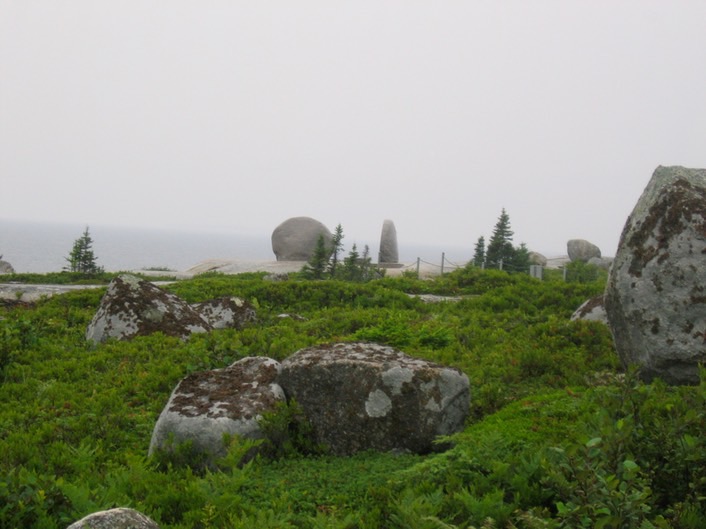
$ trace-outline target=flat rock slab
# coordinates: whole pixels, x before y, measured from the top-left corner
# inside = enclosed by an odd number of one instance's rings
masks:
[[[468,377],[458,370],[411,357],[394,348],[372,343],[355,342],[318,346],[301,350],[283,361],[279,380],[288,398],[293,399],[299,404],[313,428],[316,442],[326,445],[335,455],[346,455],[365,450],[389,451],[396,450],[425,453],[435,449],[434,441],[439,436],[452,434],[462,429],[470,407],[470,391]]]

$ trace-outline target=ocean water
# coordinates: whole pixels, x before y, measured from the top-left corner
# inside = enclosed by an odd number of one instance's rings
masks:
[[[159,267],[182,272],[208,259],[222,259],[248,261],[275,261],[271,247],[270,234],[259,236],[232,234],[195,233],[163,230],[97,226],[89,226],[97,263],[108,271],[124,271]],[[0,220],[0,255],[18,272],[42,273],[60,271],[67,265],[66,259],[72,248],[74,241],[82,235],[85,225],[40,223]],[[445,254],[445,266],[449,269],[470,259],[472,253],[471,249],[400,243],[399,250],[400,262],[411,263],[418,259],[441,265],[442,252]],[[379,240],[358,245],[368,244],[374,262],[378,249]]]

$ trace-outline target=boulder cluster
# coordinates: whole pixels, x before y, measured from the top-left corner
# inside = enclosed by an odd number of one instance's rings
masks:
[[[468,377],[458,370],[411,357],[396,349],[373,343],[356,342],[330,344],[303,349],[281,362],[266,357],[247,357],[236,362],[227,368],[192,374],[184,378],[173,391],[155,426],[149,451],[170,450],[187,441],[210,464],[227,453],[223,434],[236,435],[248,439],[261,439],[267,436],[259,426],[263,414],[275,411],[277,403],[295,400],[311,427],[313,444],[326,447],[331,454],[347,455],[366,450],[388,451],[398,450],[424,454],[436,449],[435,439],[461,430],[469,412],[470,394]]]

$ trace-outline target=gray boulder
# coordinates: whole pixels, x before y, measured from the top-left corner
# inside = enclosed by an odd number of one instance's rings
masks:
[[[238,297],[225,297],[190,305],[213,329],[223,329],[227,328],[242,329],[248,324],[253,323],[257,320],[256,311],[252,304]]]
[[[279,380],[288,397],[296,400],[312,427],[316,442],[324,444],[336,455],[346,455],[365,450],[391,451],[398,450],[425,453],[435,449],[434,441],[437,437],[454,433],[462,429],[469,411],[470,393],[468,377],[458,370],[411,357],[391,347],[370,343],[339,343],[302,349],[283,361]]]
[[[295,217],[285,221],[275,228],[271,236],[272,248],[277,261],[308,261],[313,255],[320,237],[323,236],[325,244],[330,248],[332,243],[332,233],[320,222],[309,217]]]
[[[537,252],[531,251],[528,256],[530,264],[542,266],[547,266],[547,262],[548,262],[547,258],[543,255]]]
[[[571,316],[571,320],[597,321],[603,323],[608,324],[607,315],[605,310],[604,295],[603,294],[591,298],[582,304]]]
[[[382,264],[395,264],[399,262],[398,246],[396,229],[392,220],[385,220],[383,224],[380,243],[379,256],[378,262]]]
[[[567,250],[569,258],[572,262],[577,261],[588,262],[593,257],[601,258],[601,251],[597,246],[583,239],[572,239],[567,242]]]
[[[148,517],[141,513],[135,510],[127,508],[116,508],[108,510],[93,513],[69,525],[67,529],[159,529],[159,525]]]
[[[624,365],[638,365],[643,379],[648,380],[658,377],[671,384],[695,384],[699,382],[699,364],[706,362],[706,170],[659,166],[656,170],[628,219],[622,233],[606,289],[606,310],[618,353]]]
[[[285,395],[277,380],[280,364],[275,360],[263,357],[246,357],[226,368],[194,373],[182,379],[172,393],[154,428],[149,449],[150,455],[159,450],[170,450],[190,440],[194,452],[200,454],[208,465],[227,454],[227,447],[224,443],[224,434],[250,439],[260,439],[264,436],[258,421],[265,412],[274,410],[277,403],[285,400]]]
[[[8,262],[0,259],[0,274],[13,274],[16,272],[15,271],[11,264]]]
[[[211,331],[211,327],[192,307],[175,295],[164,291],[151,283],[128,274],[122,274],[111,281],[98,309],[86,331],[86,339],[97,343],[112,339],[125,340],[137,336],[142,336],[157,332],[185,339],[192,333]]]

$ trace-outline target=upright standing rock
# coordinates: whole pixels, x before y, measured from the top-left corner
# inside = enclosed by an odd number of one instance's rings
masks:
[[[643,379],[659,377],[671,384],[694,384],[699,382],[699,364],[706,360],[706,170],[659,166],[656,170],[625,225],[611,270],[606,291],[605,305],[618,353],[624,365],[638,365]]]
[[[385,220],[383,224],[380,243],[379,256],[378,262],[381,263],[395,264],[399,262],[397,237],[395,225],[392,220]]]

